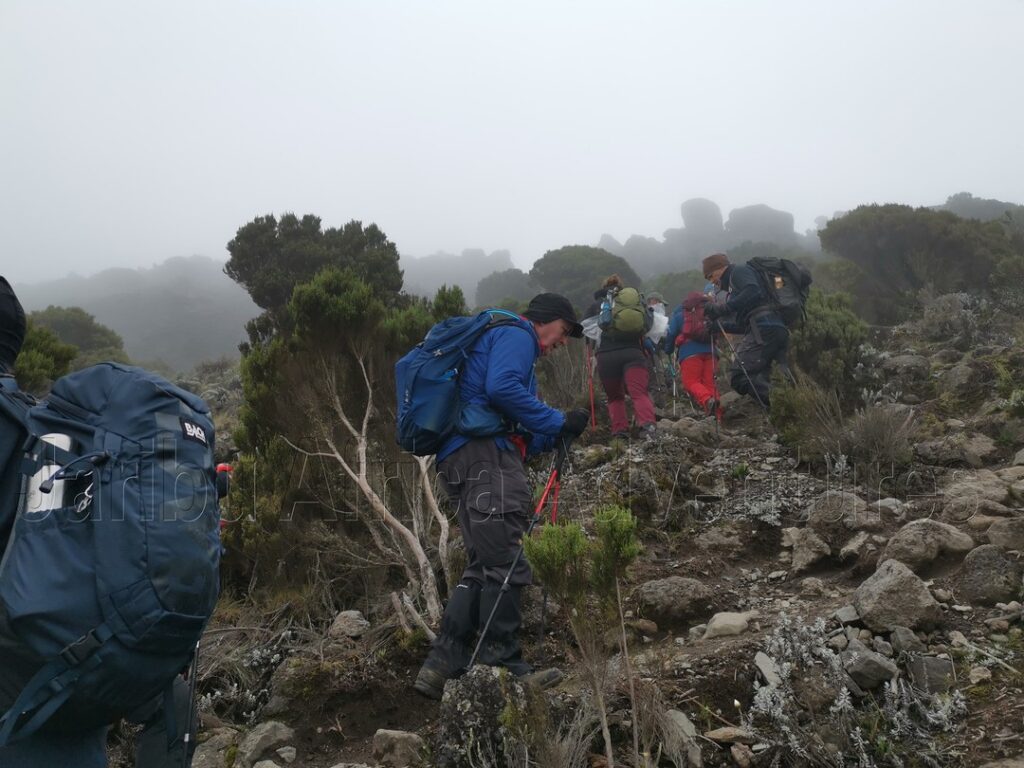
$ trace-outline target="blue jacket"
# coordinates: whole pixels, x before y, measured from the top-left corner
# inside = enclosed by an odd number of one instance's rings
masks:
[[[486,331],[470,351],[459,382],[461,403],[465,414],[483,408],[497,412],[513,425],[515,434],[522,434],[527,441],[529,455],[550,450],[564,423],[564,414],[539,400],[534,365],[541,352],[539,340],[530,322],[522,319],[517,324],[500,326]],[[447,441],[436,456],[439,462],[470,441],[472,436],[457,433]],[[501,450],[516,450],[507,433],[493,437]]]
[[[756,271],[746,263],[741,265],[730,265],[723,274],[720,284],[729,291],[729,297],[725,304],[727,311],[735,316],[735,323],[728,322],[725,317],[721,318],[725,330],[731,333],[745,333],[749,332],[750,313],[769,304],[770,298],[766,292]],[[761,326],[786,326],[776,312],[768,312],[757,316],[756,321]]]

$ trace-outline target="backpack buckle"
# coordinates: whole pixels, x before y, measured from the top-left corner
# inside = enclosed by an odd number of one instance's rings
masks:
[[[65,647],[59,654],[61,658],[70,667],[77,666],[83,662],[103,644],[96,634],[95,630],[90,630],[87,634]]]

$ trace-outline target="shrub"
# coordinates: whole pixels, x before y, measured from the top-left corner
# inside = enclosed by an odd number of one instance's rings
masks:
[[[923,310],[921,319],[915,323],[918,333],[926,339],[933,341],[942,341],[956,339],[963,344],[968,344],[976,338],[978,330],[976,301],[969,295],[961,293],[936,296],[924,290],[919,297]]]
[[[795,387],[778,389],[773,394],[771,405],[772,418],[784,443],[799,450],[802,459],[813,463],[822,461],[854,468],[859,478],[871,482],[888,472],[909,466],[913,453],[913,441],[916,430],[916,418],[913,412],[891,403],[871,402],[846,414],[836,392],[806,381]]]
[[[850,297],[845,294],[825,294],[817,290],[812,290],[807,303],[807,317],[805,323],[795,329],[791,336],[791,361],[823,387],[836,390],[845,395],[852,393],[855,382],[854,374],[861,356],[860,349],[867,337],[867,326],[852,310]]]

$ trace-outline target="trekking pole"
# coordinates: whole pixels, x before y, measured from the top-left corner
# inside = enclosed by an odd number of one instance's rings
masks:
[[[590,345],[585,343],[586,355],[586,363],[588,376],[590,409],[591,413],[591,426],[596,429],[596,416],[593,377],[593,369],[591,359],[591,352]]]
[[[737,351],[725,331],[720,321],[716,320],[716,324],[726,341],[731,351],[736,362],[739,366],[750,385],[751,391],[760,406],[766,417],[770,416],[767,406],[761,398],[754,384],[754,383]]]
[[[200,641],[197,639],[193,655],[189,681],[189,701],[187,715],[185,732],[183,738],[183,747],[181,764],[182,768],[186,768],[189,764],[188,754],[192,738],[193,724],[193,720],[195,712],[195,697],[198,673],[198,666]]]
[[[527,529],[523,536],[524,540],[530,536],[535,526],[541,519],[541,513],[549,496],[554,490],[554,497],[553,520],[557,513],[557,499],[562,468],[567,457],[571,441],[564,438],[558,438],[559,444],[554,465]],[[501,585],[500,590],[480,635],[470,660],[467,666],[467,670],[474,666],[502,598],[510,589],[510,579],[524,553],[525,545],[521,544]]]
[[[710,340],[712,361],[714,396],[715,406],[714,412],[711,414],[715,423],[716,441],[720,441],[720,412],[721,408],[720,401],[720,392],[718,386],[717,376],[718,372],[717,357],[714,334],[710,333]]]

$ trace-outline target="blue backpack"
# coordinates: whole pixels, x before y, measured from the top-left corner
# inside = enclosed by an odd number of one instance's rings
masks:
[[[437,453],[448,438],[458,431],[476,435],[497,434],[506,427],[500,415],[488,409],[480,409],[467,421],[459,396],[458,379],[470,350],[485,331],[498,326],[519,324],[519,315],[493,308],[473,317],[451,317],[433,326],[421,342],[395,364],[397,403],[397,441],[403,450],[419,456],[429,456]]]
[[[46,400],[24,411],[25,450],[19,454],[21,490],[13,528],[0,565],[0,625],[41,662],[26,684],[0,721],[0,747],[33,733],[54,716],[83,730],[108,724],[169,692],[175,677],[186,668],[216,603],[219,589],[219,516],[213,458],[214,430],[206,404],[199,398],[142,369],[107,362],[60,378]],[[6,384],[0,392],[4,415],[16,414],[14,387]]]

